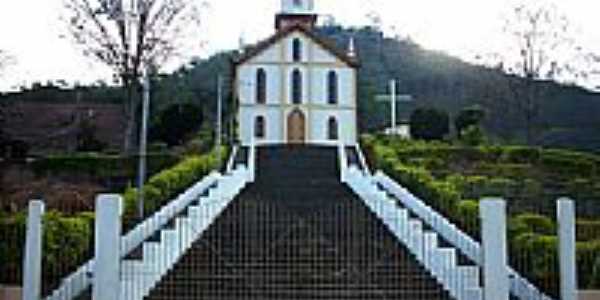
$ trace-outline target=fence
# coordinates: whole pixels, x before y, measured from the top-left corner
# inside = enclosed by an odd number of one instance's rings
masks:
[[[569,270],[575,268],[575,232],[563,231],[565,227],[574,229],[574,207],[570,208],[572,215],[568,215],[569,209],[563,207],[563,213],[558,215],[560,221],[571,220],[572,225],[558,222],[563,226],[554,226],[555,230],[560,228],[562,236],[556,238],[556,230],[553,237],[546,237],[533,234],[527,235],[534,239],[530,247],[525,247],[521,244],[517,246],[510,242],[506,246],[509,250],[509,257],[513,257],[509,263],[513,268],[507,268],[510,277],[510,286],[511,294],[521,299],[542,299],[559,298],[560,284],[565,284],[565,280],[571,278],[571,286],[563,287],[562,292],[572,294],[576,287],[572,286],[576,281]],[[363,193],[363,198],[379,197],[379,201],[385,201],[387,192],[400,203],[378,212],[384,220],[389,210],[399,209],[397,205],[408,208],[413,215],[462,253],[467,260],[485,268],[484,252],[480,249],[478,236],[469,236],[423,202],[401,187],[388,177],[380,172],[373,180],[364,177],[355,169],[349,181],[351,186],[359,193]],[[562,273],[559,264],[558,247],[564,247],[561,252],[562,263],[570,259],[574,260],[569,264],[562,266]],[[505,234],[510,235],[515,229],[510,222],[510,217],[502,221],[507,224]],[[451,289],[454,283],[451,278],[445,278],[447,286]],[[540,248],[540,243],[546,243],[548,249]],[[474,233],[478,232],[472,229],[481,225],[477,224],[469,229]],[[494,218],[494,212],[488,212],[489,218]],[[484,211],[480,211],[476,216],[485,215]],[[430,268],[435,272],[436,265],[431,265]],[[573,245],[563,246],[571,240]],[[485,228],[481,228],[480,232],[485,232]],[[450,266],[455,262],[449,261]],[[562,297],[562,299],[575,299]],[[562,201],[570,203],[573,201]],[[563,280],[559,281],[561,275]]]

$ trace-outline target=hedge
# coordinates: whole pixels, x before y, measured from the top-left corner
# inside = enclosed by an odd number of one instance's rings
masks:
[[[43,217],[43,275],[45,284],[52,284],[52,280],[59,280],[57,274],[66,275],[71,272],[79,265],[89,258],[94,234],[93,232],[94,216],[90,213],[81,213],[74,216],[64,215],[58,212],[50,211]],[[13,216],[4,218],[0,222],[0,233],[2,237],[0,244],[0,284],[20,284],[25,240],[26,224],[26,213],[20,213]]]
[[[94,153],[79,154],[66,156],[51,156],[35,160],[30,164],[36,174],[74,174],[81,174],[103,178],[106,177],[123,177],[134,178],[137,173],[138,163],[138,156],[133,156],[125,157],[118,155],[110,155]],[[180,159],[177,156],[168,154],[148,154],[147,159],[149,173],[153,173],[173,165]]]
[[[364,148],[373,163],[384,172],[453,221],[476,239],[479,235],[479,203],[475,200],[466,200],[494,194],[505,198],[508,194],[519,195],[533,199],[543,194],[544,186],[536,177],[541,175],[531,170],[532,165],[539,165],[559,175],[564,172],[571,177],[580,178],[571,181],[568,186],[573,190],[594,192],[597,187],[584,175],[596,175],[595,165],[598,161],[596,156],[559,150],[548,150],[518,146],[512,147],[501,147],[493,146],[473,147],[469,150],[447,144],[416,142],[397,142],[387,137],[379,138],[367,136],[363,141]],[[555,281],[558,275],[556,266],[557,252],[556,223],[546,215],[518,212],[508,220],[508,224],[511,261],[529,278],[540,284]],[[600,221],[590,220],[577,220],[578,239],[577,250],[577,258],[579,270],[580,286],[586,288],[600,288]],[[442,166],[450,159],[454,161],[463,160],[476,160],[487,176],[454,174],[437,179],[432,172],[439,173],[444,170],[431,170],[431,166]]]
[[[145,213],[152,213],[161,207],[178,194],[182,192],[193,184],[201,179],[213,170],[218,169],[221,164],[218,160],[217,150],[204,155],[196,155],[190,156],[171,168],[164,170],[153,176],[148,180],[144,187]],[[125,215],[130,217],[136,214],[138,209],[137,202],[139,192],[137,188],[129,187],[123,194],[125,205]],[[221,152],[226,153],[225,148]]]
[[[93,237],[94,212],[85,212],[74,215],[67,215],[54,211],[48,211],[44,217],[44,248],[43,253],[44,283],[47,287],[57,283],[56,281],[74,271],[76,267],[91,257]],[[156,175],[152,176],[144,188],[148,213],[163,205],[174,196],[200,179],[220,165],[215,151],[204,155],[197,155],[188,157],[173,167],[162,171]],[[26,217],[25,212],[10,216],[0,215],[0,280],[0,284],[20,284],[23,258],[23,246],[25,239]],[[132,216],[137,212],[137,189],[129,188],[123,193],[125,205],[125,218]],[[95,165],[98,161],[93,159],[88,160],[82,158],[79,162],[87,163],[70,165],[76,168]]]
[[[552,172],[558,174],[568,174],[569,177],[591,177],[597,175],[596,171],[597,157],[593,155],[562,150],[545,150],[542,154],[540,161],[542,165]]]

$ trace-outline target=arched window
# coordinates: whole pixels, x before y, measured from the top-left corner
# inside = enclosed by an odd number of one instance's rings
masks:
[[[302,74],[299,69],[295,69],[292,74],[292,100],[293,104],[301,104],[302,102],[302,91],[303,87],[302,86],[303,82],[302,78]]]
[[[328,123],[328,139],[331,140],[338,140],[339,136],[339,131],[338,124],[337,120],[333,117],[330,117]]]
[[[300,62],[302,59],[302,43],[300,39],[299,38],[295,38],[293,41],[292,50],[293,61],[296,62]]]
[[[327,78],[328,94],[328,103],[333,105],[338,103],[338,77],[336,72],[331,70],[328,74]]]
[[[266,91],[267,77],[266,73],[264,69],[261,68],[257,70],[256,77],[256,102],[259,104],[265,104],[267,99]]]
[[[255,125],[254,134],[256,138],[260,139],[265,138],[266,134],[266,129],[265,118],[262,116],[258,116],[257,118],[256,116]]]

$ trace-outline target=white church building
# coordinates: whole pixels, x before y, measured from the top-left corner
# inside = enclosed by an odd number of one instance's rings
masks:
[[[234,94],[237,99],[239,107],[238,114],[239,138],[242,145],[261,144],[334,144],[355,145],[357,141],[357,72],[359,65],[352,40],[348,41],[348,49],[338,49],[330,42],[316,35],[313,30],[317,20],[317,16],[314,11],[314,0],[282,0],[282,10],[275,17],[275,34],[245,51],[234,63]]]

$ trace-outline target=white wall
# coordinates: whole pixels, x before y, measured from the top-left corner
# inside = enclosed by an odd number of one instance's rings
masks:
[[[338,122],[338,130],[339,140],[348,145],[352,145],[356,144],[357,137],[356,136],[356,121],[355,112],[352,110],[313,110],[311,113],[311,135],[314,142],[323,143],[331,142],[328,138],[328,124],[330,117],[334,117]]]
[[[255,141],[269,143],[281,143],[284,139],[282,128],[283,124],[281,117],[282,114],[279,107],[273,106],[264,106],[262,107],[241,107],[239,113],[240,121],[240,126],[239,128],[241,141],[243,145],[249,145]],[[258,116],[263,116],[265,119],[266,134],[264,139],[255,139],[254,128],[255,121]]]
[[[240,67],[238,70],[238,92],[241,105],[242,104],[256,104],[256,73],[260,68],[264,69],[267,75],[267,104],[276,104],[280,103],[281,95],[280,96],[281,74],[281,67],[274,65],[249,64]]]
[[[356,143],[357,134],[356,115],[356,69],[347,65],[321,46],[300,32],[295,32],[287,36],[244,64],[237,67],[237,75],[238,95],[241,105],[239,116],[239,132],[241,141],[245,144],[250,144],[253,140],[254,119],[258,115],[264,115],[267,123],[267,136],[263,142],[282,143],[286,141],[287,116],[296,107],[300,108],[305,114],[307,124],[306,135],[308,143],[314,142],[318,143],[327,142],[328,116],[334,116],[339,120],[340,138],[344,143],[352,145]],[[256,105],[256,73],[259,68],[265,69],[267,76],[267,105]],[[300,70],[303,76],[303,98],[302,105],[292,105],[292,99],[291,82],[294,69]],[[328,105],[328,90],[327,79],[328,73],[333,70],[338,73],[338,105]],[[294,38],[301,38],[303,47],[301,62],[293,62],[292,45]]]

